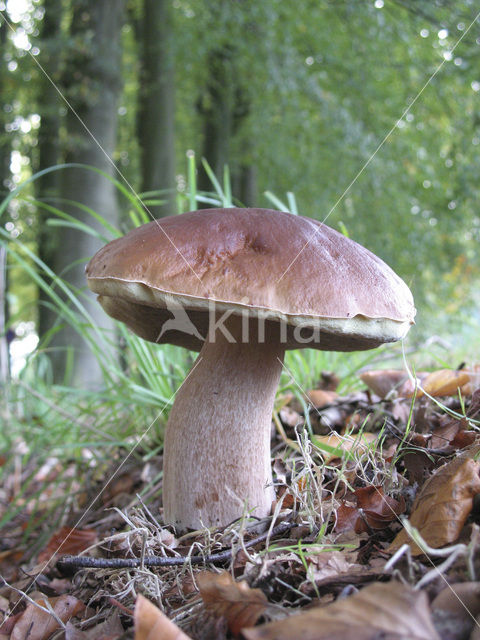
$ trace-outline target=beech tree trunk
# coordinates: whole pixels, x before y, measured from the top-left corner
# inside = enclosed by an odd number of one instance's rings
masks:
[[[40,74],[39,81],[38,104],[38,113],[41,113],[41,123],[38,136],[36,171],[40,171],[58,164],[60,160],[60,143],[59,139],[61,98],[55,88],[45,75]],[[47,73],[54,82],[59,83],[60,55],[62,48],[61,30],[62,8],[62,0],[44,0],[44,16],[41,22],[40,47],[42,54],[42,63]],[[38,253],[41,260],[50,267],[54,267],[54,261],[56,248],[56,235],[44,222],[51,215],[40,209],[38,211],[39,236]],[[59,194],[59,171],[48,173],[35,181],[36,199],[52,202]],[[46,293],[40,289],[39,294],[38,325],[38,334],[42,338],[54,324],[57,319],[57,315],[49,306],[50,299]]]
[[[251,163],[245,164],[242,159],[233,165],[232,144],[233,138],[239,134],[240,126],[248,116],[250,111],[250,101],[235,68],[235,47],[226,45],[211,52],[208,61],[209,76],[204,91],[197,104],[197,109],[203,119],[203,144],[202,155],[207,161],[218,179],[222,181],[225,164],[229,166],[234,193],[246,206],[254,206],[256,199],[256,179],[255,168]],[[199,173],[199,190],[212,191],[212,184],[203,168]],[[242,146],[246,149],[250,146],[248,140],[242,140]]]
[[[141,76],[138,113],[138,131],[141,161],[141,192],[168,189],[172,191],[166,195],[166,203],[162,206],[149,206],[149,210],[154,217],[172,214],[175,195],[175,167],[174,122],[175,109],[174,100],[174,59],[172,47],[173,28],[168,0],[143,0],[143,20],[137,27],[137,33],[142,44],[140,60],[141,64]]]
[[[223,175],[224,166],[230,162],[230,148],[234,125],[235,89],[233,62],[233,52],[231,47],[225,46],[211,52],[208,61],[209,76],[204,91],[197,104],[197,108],[203,119],[203,145],[202,156],[206,159],[216,176],[221,180]],[[212,185],[206,173],[200,169],[198,183],[199,190],[212,191]]]
[[[0,104],[0,192],[2,200],[9,190],[8,184],[10,179],[11,143],[10,137],[5,131],[5,126],[7,122],[7,111],[5,108],[5,104],[7,93],[6,79],[7,73],[5,52],[7,47],[8,37],[8,26],[2,21],[0,21],[0,51],[2,55],[0,67],[0,95],[2,96]]]
[[[0,105],[0,199],[2,200],[9,193],[11,152],[10,140],[5,131],[5,126],[7,122],[7,113],[4,103],[6,99],[6,61],[5,52],[7,44],[7,34],[8,26],[3,22],[0,23],[0,50],[2,55],[0,67],[0,94],[2,98]],[[7,255],[4,247],[0,247],[0,384],[5,384],[9,377],[10,366],[9,357],[9,350],[6,332],[6,325],[8,321],[7,286]]]
[[[125,7],[124,0],[77,0],[74,4],[70,41],[79,43],[70,52],[64,73],[64,91],[82,122],[69,110],[66,117],[67,143],[65,158],[66,162],[84,163],[113,175],[114,168],[110,160],[115,149],[117,129],[117,108],[121,87],[121,36]],[[60,193],[62,197],[86,205],[115,225],[118,221],[118,208],[115,188],[109,180],[93,171],[74,168],[61,172]],[[84,269],[86,262],[103,243],[94,237],[71,228],[60,228],[55,259],[55,272],[80,290],[86,288]],[[73,328],[68,325],[55,335],[51,345],[56,348],[54,359],[56,377],[61,380],[65,369],[65,347],[73,348],[75,355],[71,383],[88,388],[96,388],[101,382],[101,371],[99,365],[82,338]],[[107,331],[113,331],[113,326],[94,298],[90,296],[86,306],[95,323]],[[90,226],[97,227],[92,217],[78,207],[70,206],[67,211]]]

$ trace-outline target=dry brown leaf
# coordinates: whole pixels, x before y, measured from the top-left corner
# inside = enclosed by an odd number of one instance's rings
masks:
[[[23,615],[23,611],[18,613],[14,614],[4,618],[3,620],[0,620],[0,638],[3,636],[8,636],[10,639],[10,635],[15,625],[19,619]],[[7,606],[5,610],[9,609],[8,608],[8,603]]]
[[[438,396],[453,395],[457,394],[459,388],[470,381],[470,375],[465,371],[458,371],[445,369],[432,372],[423,382],[422,386],[425,392],[426,392],[433,396]]]
[[[468,420],[465,418],[458,419],[447,416],[443,416],[438,422],[438,424],[432,429],[432,436],[429,443],[429,448],[434,449],[439,449],[449,447],[451,442],[458,433],[460,429],[468,429],[469,425]]]
[[[463,386],[461,390],[463,395],[472,395],[476,390],[480,389],[480,364],[476,364],[466,370],[470,379],[468,383]]]
[[[428,372],[416,372],[415,379],[408,378],[401,387],[399,391],[399,396],[405,398],[411,398],[414,394],[418,396],[423,394],[423,392],[419,393],[418,387],[422,385],[424,380],[430,375]]]
[[[342,502],[336,511],[336,521],[334,529],[336,533],[340,533],[354,530],[358,533],[361,533],[365,531],[363,520],[361,518],[357,507],[352,505],[348,505]]]
[[[389,523],[397,519],[397,517],[405,511],[405,501],[401,496],[399,500],[385,494],[381,486],[371,486],[359,488],[355,490],[355,494],[358,508],[362,510],[366,521],[368,525],[371,529],[379,530],[387,527]]]
[[[352,497],[356,499],[356,505],[349,505],[342,503],[337,510],[337,518],[335,528],[335,532],[343,532],[353,530],[357,533],[369,532],[371,529],[376,530],[380,530],[385,528],[401,514],[405,509],[405,502],[403,499],[397,500],[385,494],[381,486],[368,485],[370,486],[358,488]]]
[[[304,419],[300,414],[289,406],[286,406],[279,410],[279,415],[282,423],[292,428],[298,425],[303,423]]]
[[[26,637],[29,640],[46,640],[60,626],[56,619],[48,612],[31,603],[29,603],[13,629],[10,640],[24,640]],[[57,616],[65,623],[71,618],[85,609],[85,605],[79,600],[73,596],[69,595],[60,595],[62,596],[47,599],[45,598],[40,598],[35,602],[46,609],[47,601]]]
[[[314,389],[307,391],[307,397],[310,402],[314,407],[318,409],[330,404],[334,402],[338,398],[338,394],[335,391],[319,389]]]
[[[311,556],[307,556],[307,560],[311,569],[313,578],[315,582],[338,576],[344,574],[349,574],[356,571],[360,568],[364,570],[365,568],[355,562],[357,554],[356,551],[349,553],[334,550],[324,552]]]
[[[450,583],[436,596],[431,605],[432,614],[435,625],[442,638],[460,639],[469,637],[472,640],[470,633],[475,626],[475,619],[480,613],[480,583],[476,582]]]
[[[117,640],[124,636],[125,632],[124,628],[123,628],[118,610],[114,610],[112,614],[104,621],[86,630],[82,630],[74,626],[71,622],[67,622],[65,632],[65,640]]]
[[[409,521],[411,525],[419,531],[421,536],[430,547],[438,548],[456,541],[467,518],[472,508],[474,496],[480,492],[480,463],[472,458],[473,451],[456,458],[438,469],[425,483],[415,501]],[[410,543],[413,555],[419,555],[424,552],[411,540],[406,531],[402,529],[387,550],[392,553],[405,543]]]
[[[20,568],[25,551],[24,549],[17,549],[7,549],[0,552],[0,575],[7,581],[13,583],[18,579]]]
[[[480,582],[464,582],[462,583],[455,583],[449,584],[436,596],[431,605],[432,611],[439,610],[445,611],[446,610],[459,616],[465,616],[466,610],[474,617],[480,615]]]
[[[457,434],[452,440],[450,444],[453,447],[457,449],[462,449],[474,445],[479,439],[479,434],[474,431],[461,430]]]
[[[192,640],[161,612],[156,606],[143,596],[139,594],[136,601],[134,613],[134,627],[135,631],[134,640]]]
[[[63,526],[56,532],[52,536],[43,550],[39,553],[38,562],[44,562],[50,560],[55,553],[75,555],[86,549],[97,541],[97,532],[93,529],[79,529]]]
[[[470,635],[469,640],[480,640],[480,616],[477,616],[475,623],[475,625],[471,634]]]
[[[251,629],[244,629],[242,633],[243,640],[343,640],[376,640],[381,637],[385,640],[439,640],[431,619],[426,593],[414,591],[411,587],[395,582],[384,584],[377,583],[368,586],[351,596],[324,607],[318,607],[288,618]]]
[[[381,398],[384,398],[392,391],[399,388],[407,378],[408,376],[405,370],[400,370],[387,369],[383,370],[378,370],[366,371],[359,376],[366,386],[375,394]]]
[[[447,369],[442,369],[431,373],[423,380],[421,384],[422,388],[418,388],[415,396],[421,397],[425,392],[434,397],[452,395],[456,395],[459,388],[471,381],[468,372],[462,370],[458,371]],[[405,397],[411,397],[413,394],[413,389],[405,393]]]
[[[207,609],[216,617],[226,617],[228,628],[236,638],[243,627],[253,626],[265,610],[268,603],[266,596],[260,589],[251,589],[245,581],[236,582],[228,572],[216,573],[206,571],[199,574],[197,580],[202,598]]]
[[[105,505],[117,501],[121,495],[126,495],[131,496],[134,492],[134,487],[139,478],[129,471],[115,477],[105,488],[101,495],[102,500]]]
[[[347,453],[353,450],[366,451],[371,443],[377,439],[377,434],[364,432],[353,436],[344,436],[334,433],[324,436],[319,436],[315,435],[313,439],[314,444],[318,446],[327,463],[336,458],[341,457],[341,453]]]

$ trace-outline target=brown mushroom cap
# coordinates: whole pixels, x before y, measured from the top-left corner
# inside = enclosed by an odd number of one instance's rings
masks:
[[[381,260],[365,248],[318,221],[274,210],[229,208],[203,210],[165,218],[146,224],[111,242],[100,250],[88,264],[86,271],[90,289],[99,295],[99,301],[109,315],[124,322],[135,333],[152,342],[167,342],[200,351],[208,328],[210,304],[214,301],[217,312],[231,310],[238,315],[247,313],[252,320],[265,319],[271,336],[275,325],[282,323],[288,327],[286,349],[309,347],[347,351],[371,348],[403,337],[413,322],[415,312],[412,295],[404,282]],[[183,306],[197,333],[172,330],[161,332],[175,305]],[[319,339],[315,341],[298,341],[297,327],[319,329]]]

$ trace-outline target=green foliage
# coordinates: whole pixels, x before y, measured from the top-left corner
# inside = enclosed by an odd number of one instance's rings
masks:
[[[238,89],[232,108],[242,111],[230,142],[229,165],[235,185],[240,166],[254,167],[258,188],[258,205],[270,204],[262,194],[269,188],[278,193],[294,192],[299,212],[341,228],[342,223],[352,237],[385,259],[412,287],[419,309],[417,335],[437,331],[445,334],[451,320],[478,325],[476,283],[480,274],[477,246],[480,238],[480,219],[478,215],[480,122],[477,99],[480,88],[479,42],[473,28],[466,33],[475,16],[474,4],[456,0],[434,3],[353,1],[339,3],[311,0],[297,4],[274,0],[206,3],[202,0],[179,0],[172,3],[175,66],[177,175],[180,191],[185,188],[184,152],[188,147],[200,153],[203,133],[202,101],[209,100],[205,88],[209,78],[211,56],[218,50],[229,51],[228,74]],[[136,136],[137,97],[140,79],[138,70],[140,1],[131,0],[123,35],[124,93],[120,106],[119,141],[114,159],[130,184],[139,185],[139,152]],[[34,159],[38,120],[27,133],[20,124],[31,118],[41,73],[24,48],[13,46],[9,36],[8,54],[13,64],[6,75],[4,96],[17,149],[25,160]],[[71,4],[66,1],[59,42],[39,42],[39,60],[48,63],[52,55],[65,56],[65,33],[72,15]],[[43,19],[41,10],[33,3],[18,23],[32,40]],[[18,232],[35,235],[37,214],[23,207],[12,221]],[[41,96],[35,109],[42,115]],[[85,50],[85,42],[77,43],[79,51]]]
[[[247,87],[250,114],[236,135],[235,150],[247,149],[246,161],[256,166],[260,193],[271,187],[276,193],[294,191],[300,212],[337,226],[343,221],[352,237],[386,260],[412,286],[420,311],[417,330],[425,335],[432,330],[431,315],[461,314],[464,322],[476,302],[469,304],[480,270],[477,246],[480,235],[480,223],[477,212],[479,123],[476,105],[479,82],[479,45],[472,28],[450,57],[450,50],[475,18],[475,8],[462,2],[424,4],[387,2],[379,9],[372,2],[234,3],[218,3],[215,13],[206,12],[203,1],[176,2],[180,68],[192,71],[178,76],[178,90],[182,105],[190,111],[189,124],[197,115],[194,108],[208,71],[208,57],[214,47],[227,44],[236,50],[231,65],[241,87]],[[234,153],[231,171],[242,159]],[[179,129],[179,140],[183,137],[183,120]],[[440,323],[434,330],[445,330]]]

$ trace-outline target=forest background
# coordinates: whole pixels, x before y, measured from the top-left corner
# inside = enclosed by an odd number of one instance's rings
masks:
[[[437,334],[459,352],[469,352],[479,330],[480,216],[480,32],[474,0],[304,0],[300,2],[272,0],[74,0],[12,0],[0,3],[0,179],[5,197],[24,184],[2,211],[3,281],[2,291],[3,343],[8,344],[7,328],[45,350],[53,361],[53,378],[65,373],[65,344],[77,350],[68,380],[83,386],[94,383],[95,358],[84,346],[81,334],[58,317],[47,293],[24,265],[12,259],[8,249],[20,242],[31,254],[24,258],[38,274],[43,263],[79,291],[85,288],[83,266],[102,243],[93,211],[122,232],[132,227],[132,197],[140,196],[155,217],[188,209],[187,156],[196,155],[200,193],[213,187],[199,159],[205,158],[220,182],[228,165],[234,201],[248,206],[273,206],[267,190],[304,215],[324,220],[373,251],[391,265],[413,289],[418,313],[412,344]],[[108,327],[101,308],[90,295],[84,300],[94,321]],[[104,174],[76,166],[43,171],[64,163],[85,164],[101,170]],[[84,222],[92,232],[78,230]]]

